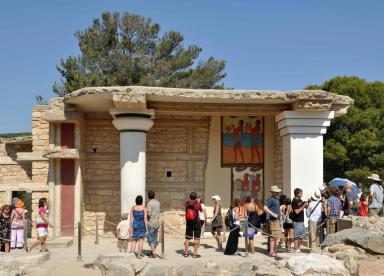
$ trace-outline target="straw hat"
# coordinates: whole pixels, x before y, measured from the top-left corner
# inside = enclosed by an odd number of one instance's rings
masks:
[[[216,195],[212,196],[212,200],[213,199],[217,201],[221,200],[220,196],[219,195]]]
[[[20,200],[19,200],[15,203],[15,207],[18,208],[23,208],[24,207],[24,203]]]
[[[282,190],[278,188],[279,187],[275,185],[270,188],[270,192],[277,192],[278,193],[282,191]]]
[[[381,179],[380,179],[378,174],[373,174],[369,176],[366,178],[376,181],[381,181]]]

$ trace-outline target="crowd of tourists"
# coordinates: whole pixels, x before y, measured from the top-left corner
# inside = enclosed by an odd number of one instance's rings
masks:
[[[367,194],[360,189],[356,192],[352,192],[352,183],[347,181],[341,186],[331,186],[324,184],[314,191],[309,199],[303,199],[303,190],[299,188],[294,189],[294,195],[292,199],[285,195],[281,195],[281,189],[275,185],[270,188],[271,195],[266,201],[262,209],[250,195],[244,201],[239,198],[234,198],[233,203],[226,214],[223,221],[221,214],[220,196],[213,196],[213,207],[212,234],[217,242],[217,250],[223,250],[225,255],[231,255],[238,254],[238,244],[241,231],[248,239],[247,251],[251,253],[255,252],[254,238],[258,231],[263,231],[268,237],[268,255],[274,258],[277,253],[276,249],[277,245],[289,252],[301,253],[301,245],[304,238],[308,236],[310,244],[319,247],[326,234],[331,234],[336,232],[337,219],[346,216],[383,216],[383,189],[382,182],[377,174],[373,174],[367,178],[372,182]],[[197,214],[204,212],[204,208],[198,199],[196,193],[190,193],[190,199],[185,203],[186,213],[186,225],[184,257],[190,256],[188,247],[190,239],[194,239],[193,258],[199,258],[198,250],[201,236],[201,227],[204,223]],[[225,248],[223,248],[221,238],[222,221],[229,227],[229,236]],[[305,216],[308,220],[308,232],[305,226]]]
[[[347,181],[340,187],[323,185],[313,192],[310,198],[303,200],[303,190],[299,188],[294,189],[294,198],[281,194],[282,190],[275,185],[270,188],[271,194],[262,208],[251,195],[244,199],[234,198],[232,204],[225,215],[222,211],[221,200],[219,195],[212,196],[213,211],[210,226],[212,236],[216,242],[217,246],[216,250],[221,251],[226,255],[238,254],[238,245],[240,233],[248,238],[247,250],[251,253],[255,252],[254,238],[257,233],[263,231],[268,237],[268,254],[272,257],[276,256],[277,245],[288,252],[300,252],[303,239],[308,234],[311,243],[318,247],[325,235],[337,232],[337,219],[344,216],[383,216],[383,188],[381,179],[377,174],[373,174],[367,178],[372,182],[367,194],[361,190],[353,192],[352,183]],[[145,207],[143,196],[138,194],[129,214],[121,214],[121,219],[116,228],[117,245],[120,252],[128,252],[128,244],[131,240],[130,252],[135,253],[138,259],[143,257],[144,240],[146,239],[150,248],[148,257],[157,258],[156,249],[159,242],[158,238],[160,223],[160,202],[156,200],[154,191],[149,191],[147,195],[149,199]],[[24,248],[24,229],[26,221],[26,212],[23,201],[15,197],[11,205],[3,205],[0,209],[0,241],[2,251],[8,252],[13,249],[19,249]],[[187,257],[200,258],[199,249],[200,241],[207,223],[207,209],[202,198],[193,191],[185,203],[185,216],[186,226],[183,256]],[[46,198],[41,198],[38,202],[39,208],[35,218],[37,241],[25,249],[29,252],[39,244],[41,253],[47,251],[46,244],[49,227],[53,227],[48,218],[48,202]],[[222,232],[224,223],[229,231],[228,240],[223,248]],[[193,254],[188,250],[193,239]],[[306,216],[308,220],[308,232],[304,223]]]

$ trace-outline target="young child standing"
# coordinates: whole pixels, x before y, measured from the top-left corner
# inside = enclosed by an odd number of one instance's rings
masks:
[[[368,201],[366,196],[363,192],[360,197],[360,201],[358,213],[359,216],[364,216],[364,217],[368,216]]]
[[[116,229],[116,236],[118,239],[118,243],[117,243],[119,251],[119,252],[123,252],[123,249],[126,254],[128,247],[128,243],[130,236],[129,232],[130,224],[128,218],[128,214],[122,214],[121,216],[121,220],[117,226]]]

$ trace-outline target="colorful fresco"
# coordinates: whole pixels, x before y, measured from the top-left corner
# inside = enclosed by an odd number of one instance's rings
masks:
[[[236,197],[240,198],[242,202],[249,196],[253,198],[259,203],[263,203],[263,168],[253,167],[232,167],[232,198]]]
[[[233,116],[222,117],[222,166],[259,166],[264,164],[264,126],[263,117],[259,116],[243,116],[239,117]]]

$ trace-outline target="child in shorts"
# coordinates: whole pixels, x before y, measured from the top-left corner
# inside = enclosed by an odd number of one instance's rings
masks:
[[[128,243],[130,236],[129,232],[130,224],[128,218],[128,214],[122,214],[121,216],[121,220],[117,226],[116,229],[116,237],[118,238],[118,242],[117,244],[119,251],[119,252],[123,252],[123,249],[126,254],[128,247]]]

